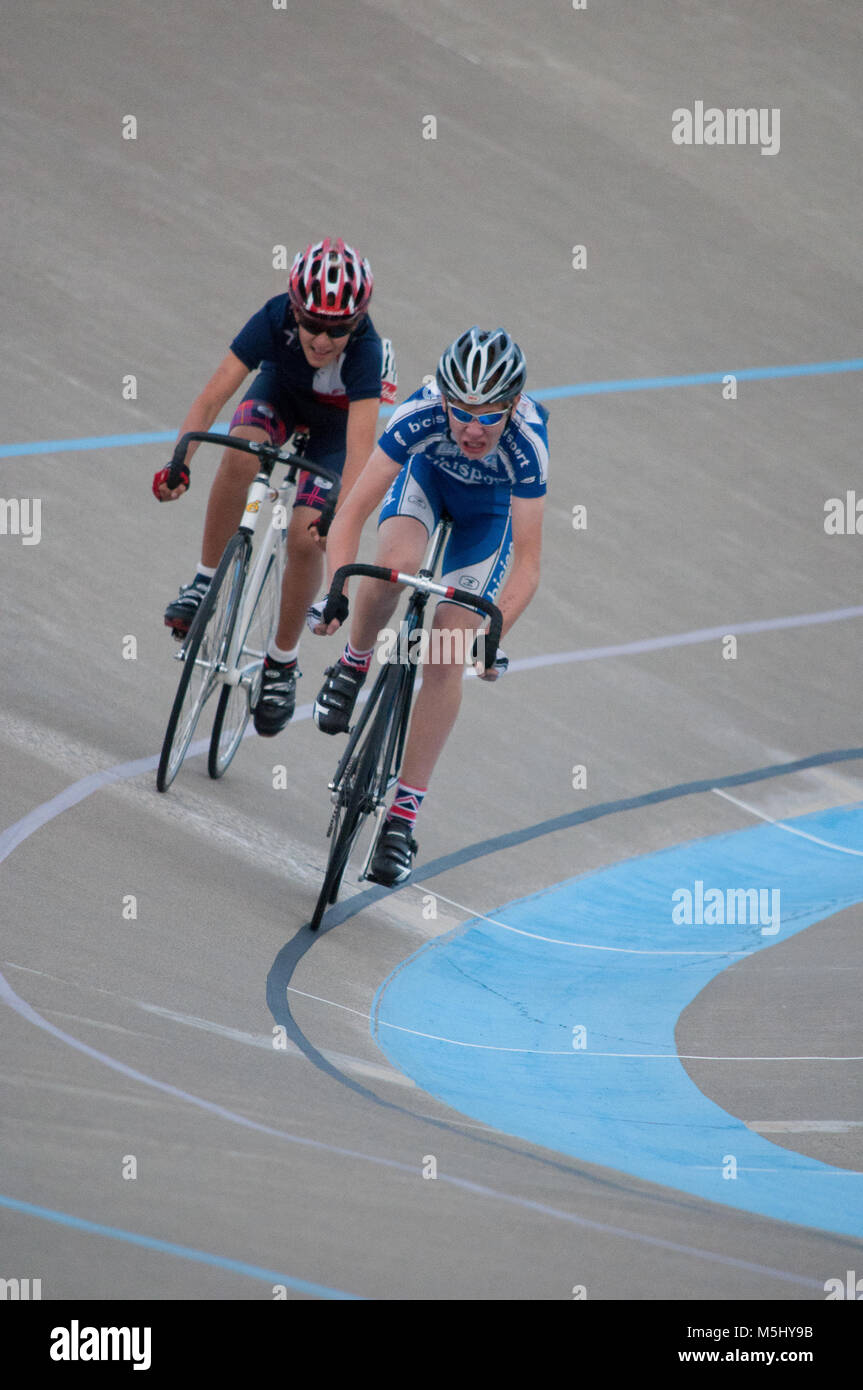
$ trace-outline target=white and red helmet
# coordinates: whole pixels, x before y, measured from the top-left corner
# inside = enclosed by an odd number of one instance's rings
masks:
[[[289,276],[289,296],[294,307],[317,318],[326,318],[337,321],[354,319],[365,312],[372,294],[373,278],[370,263],[341,239],[327,238],[310,245],[295,257]]]

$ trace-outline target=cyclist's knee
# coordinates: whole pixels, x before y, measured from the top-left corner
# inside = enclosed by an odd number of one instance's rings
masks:
[[[426,669],[433,679],[435,672],[442,672],[441,679],[453,678],[458,679],[466,667],[470,665],[472,652],[479,624],[472,614],[453,604],[441,602],[436,609],[435,616],[429,635],[428,653],[426,659]]]
[[[255,456],[240,450],[236,450],[226,447],[222,460],[222,468],[233,477],[250,482],[255,476],[258,470],[258,462]],[[231,429],[230,434],[235,437],[258,442],[268,442],[268,438],[264,431],[253,427],[240,426]]]
[[[374,563],[380,566],[414,574],[421,564],[428,544],[428,533],[423,523],[412,517],[396,516],[381,522],[379,527],[377,552]]]
[[[358,586],[355,607],[360,614],[371,613],[380,624],[386,621],[393,613],[401,597],[403,591],[401,586],[397,586],[387,581],[363,578]],[[386,568],[400,568],[396,565],[387,565]]]
[[[322,556],[322,552],[318,546],[315,533],[309,530],[320,518],[321,514],[318,510],[308,507],[298,507],[293,509],[287,532],[287,547],[288,555],[301,557]]]

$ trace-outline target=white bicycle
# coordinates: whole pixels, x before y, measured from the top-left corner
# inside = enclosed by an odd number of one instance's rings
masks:
[[[210,777],[222,777],[236,753],[260,693],[263,661],[278,623],[289,511],[287,498],[301,471],[310,471],[332,487],[327,511],[331,516],[340,483],[339,475],[303,457],[308,433],[296,431],[282,448],[219,433],[193,432],[183,435],[175,450],[167,485],[176,487],[188,444],[193,440],[222,445],[256,455],[261,466],[249,488],[242,523],[227,544],[218,567],[180,649],[174,655],[183,668],[165,733],[156,781],[160,793],[168,790],[184,761],[204,706],[218,687],[220,694],[211,734],[207,764]],[[254,540],[260,517],[268,502],[271,506],[270,519],[255,553]],[[278,463],[288,467],[280,487],[271,486],[271,476]]]

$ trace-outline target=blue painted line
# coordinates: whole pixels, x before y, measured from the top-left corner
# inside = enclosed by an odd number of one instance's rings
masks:
[[[739,381],[752,381],[823,375],[863,370],[863,358],[793,365],[741,369],[686,375],[625,379],[580,383],[531,391],[532,397],[541,401],[602,394],[722,383],[727,375],[732,375]],[[174,442],[178,430],[41,441],[0,445],[0,458],[72,451],[90,451],[106,448]],[[385,406],[380,411],[381,418],[389,418],[399,406]],[[225,432],[230,428],[227,421],[212,426],[215,431]]]
[[[742,369],[729,368],[724,372],[703,373],[688,375],[612,380],[571,385],[530,392],[537,400],[550,400],[589,395],[723,383],[727,375],[734,376],[738,382],[822,375],[863,370],[863,359],[847,359],[841,361]]]
[[[0,1206],[16,1212],[37,1217],[63,1226],[122,1241],[161,1253],[205,1264],[271,1284],[282,1284],[295,1290],[329,1300],[360,1300],[360,1296],[239,1261],[106,1225],[75,1217],[69,1214],[0,1195]]]
[[[70,451],[94,450],[111,447],[120,447],[156,443],[168,443],[176,439],[176,431],[155,432],[39,441],[31,443],[19,443],[0,446],[0,457],[10,457]]]
[[[31,443],[21,443],[0,445],[0,458],[59,452],[96,450],[106,448],[161,443],[171,444],[176,440],[178,430],[151,432],[39,441]],[[212,426],[213,431],[226,432],[229,428],[229,422],[221,422]]]
[[[682,1010],[728,965],[793,934],[863,899],[863,857],[820,846],[769,824],[685,844],[573,879],[494,913],[501,926],[479,919],[425,945],[391,974],[376,993],[371,1034],[390,1061],[445,1104],[486,1124],[575,1158],[763,1216],[857,1237],[863,1235],[863,1174],[817,1162],[769,1142],[701,1093],[677,1056],[674,1027]],[[759,925],[674,925],[672,893],[700,882],[707,888],[779,889],[780,932],[764,936]],[[863,850],[862,804],[798,818],[785,823],[851,849]],[[817,1067],[821,1076],[848,1063],[812,1060],[774,1065]],[[585,1048],[574,1047],[574,1027],[586,1028]],[[722,1176],[730,1154],[737,1164],[737,1178]],[[810,1042],[795,1050],[817,1056],[824,1050]],[[731,1037],[722,1052],[745,1056]],[[751,1068],[750,1062],[727,1059],[715,1064]],[[617,948],[611,951],[577,949],[584,944]]]

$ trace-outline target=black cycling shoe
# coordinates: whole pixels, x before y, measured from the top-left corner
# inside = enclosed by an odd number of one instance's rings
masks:
[[[403,883],[409,878],[412,870],[413,856],[419,848],[412,836],[412,825],[398,816],[386,819],[376,846],[367,877],[383,886],[394,887]]]
[[[181,586],[178,598],[169,604],[164,614],[164,624],[173,630],[173,635],[181,641],[186,635],[203,599],[208,592],[209,580],[205,582],[197,579],[189,585]]]
[[[341,660],[326,670],[327,680],[318,694],[314,707],[314,721],[319,729],[330,734],[347,732],[358,694],[366,678],[366,673],[345,663]]]
[[[269,738],[280,732],[291,719],[295,711],[296,681],[301,674],[297,669],[296,661],[286,665],[278,663],[268,656],[263,667],[261,689],[254,711],[254,726],[258,734]]]

